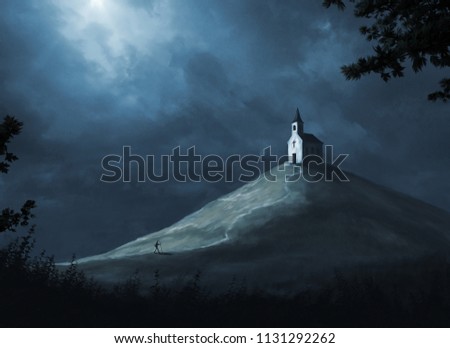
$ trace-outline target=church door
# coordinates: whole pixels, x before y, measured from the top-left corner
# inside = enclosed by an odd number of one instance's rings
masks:
[[[294,164],[296,164],[296,153],[293,153],[292,162]]]

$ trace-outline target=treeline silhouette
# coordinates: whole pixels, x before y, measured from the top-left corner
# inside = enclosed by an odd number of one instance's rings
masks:
[[[62,271],[57,268],[53,259],[43,252],[38,256],[31,256],[35,244],[32,231],[0,251],[0,327],[448,327],[450,323],[450,265],[443,257],[435,256],[412,262],[401,262],[381,271],[372,270],[359,275],[345,276],[337,272],[333,280],[322,288],[303,291],[288,297],[270,294],[262,290],[250,291],[243,285],[231,280],[229,287],[220,294],[209,293],[207,285],[203,285],[200,271],[176,289],[161,285],[159,271],[148,275],[154,278],[152,287],[143,288],[137,275],[112,288],[106,288],[88,277],[73,263]]]

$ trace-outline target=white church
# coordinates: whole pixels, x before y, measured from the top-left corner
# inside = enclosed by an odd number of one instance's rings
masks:
[[[312,134],[308,133],[304,133],[304,123],[301,118],[300,113],[298,107],[291,125],[291,136],[288,141],[288,150],[289,162],[293,164],[301,164],[305,159],[309,155],[315,155],[323,158],[323,142],[316,137]]]

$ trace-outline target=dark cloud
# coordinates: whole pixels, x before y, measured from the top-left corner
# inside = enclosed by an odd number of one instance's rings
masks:
[[[0,182],[0,206],[18,206],[27,198],[37,199],[38,243],[60,258],[69,258],[72,253],[82,256],[103,251],[170,224],[215,198],[235,188],[237,184],[177,183],[100,183],[100,160],[109,153],[120,154],[124,145],[130,145],[137,154],[167,154],[178,145],[185,149],[195,145],[198,152],[204,154],[260,153],[265,146],[272,146],[275,153],[284,154],[291,119],[296,107],[300,107],[307,128],[339,151],[351,154],[345,167],[377,182],[450,210],[449,185],[446,176],[450,163],[446,150],[450,147],[448,105],[427,103],[426,94],[436,88],[441,71],[427,69],[417,76],[408,71],[407,77],[385,84],[375,75],[356,82],[345,81],[338,68],[371,49],[357,32],[358,23],[350,13],[324,9],[318,1],[199,1],[140,1],[110,0],[67,3],[35,1],[23,2],[4,0],[1,5],[0,38],[2,49],[0,69],[0,111],[2,115],[13,114],[25,122],[25,130],[11,145],[21,158]]]

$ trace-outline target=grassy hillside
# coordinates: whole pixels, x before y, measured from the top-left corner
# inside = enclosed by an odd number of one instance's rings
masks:
[[[161,285],[159,272],[152,273],[153,282],[151,287],[142,287],[138,276],[134,276],[127,281],[107,289],[89,279],[73,265],[63,271],[57,270],[52,258],[43,254],[34,258],[29,256],[33,245],[31,236],[27,236],[0,251],[0,327],[369,327],[373,326],[388,327],[448,327],[450,323],[450,265],[445,258],[436,255],[412,262],[398,262],[345,275],[336,271],[333,279],[320,288],[302,291],[288,297],[269,294],[262,289],[249,291],[244,284],[229,279],[228,287],[219,294],[210,294],[207,286],[203,286],[201,273],[194,274],[180,286],[169,288]]]
[[[448,254],[450,250],[450,213],[419,200],[378,185],[355,175],[348,174],[350,182],[326,182],[310,183],[303,181],[287,182],[283,179],[289,168],[279,167],[275,172],[278,179],[275,183],[261,178],[211,202],[201,209],[160,231],[151,233],[103,254],[80,259],[80,267],[86,273],[105,283],[113,283],[129,277],[138,269],[143,276],[141,281],[150,286],[152,279],[145,274],[160,269],[162,284],[174,283],[180,276],[191,275],[201,268],[204,283],[219,290],[223,289],[232,277],[245,281],[250,290],[263,288],[274,293],[287,292],[292,295],[310,286],[323,286],[333,275],[336,268],[349,271],[366,267],[376,267],[381,263],[392,264],[400,260],[417,259],[436,253]],[[161,240],[163,250],[172,255],[154,255],[154,242]]]

